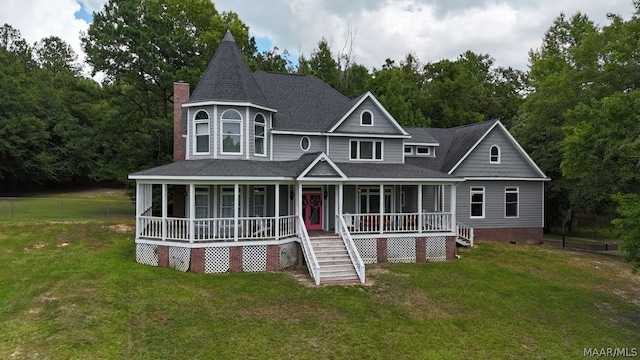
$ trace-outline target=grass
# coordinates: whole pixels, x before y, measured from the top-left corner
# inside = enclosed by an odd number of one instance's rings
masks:
[[[132,231],[134,220],[121,221],[0,221],[0,358],[95,359],[255,358],[328,359],[357,358],[396,359],[581,358],[584,348],[640,348],[640,276],[630,274],[631,267],[616,257],[535,246],[483,243],[461,253],[461,260],[443,263],[374,265],[367,268],[368,285],[309,287],[288,272],[203,275],[136,264]]]

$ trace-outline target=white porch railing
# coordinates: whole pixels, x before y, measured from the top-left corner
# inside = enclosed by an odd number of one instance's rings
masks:
[[[457,236],[462,239],[466,240],[469,242],[469,246],[473,247],[474,239],[474,229],[462,223],[457,223]]]
[[[155,240],[182,241],[197,242],[251,240],[270,240],[290,237],[296,234],[296,224],[295,215],[278,217],[240,217],[236,223],[235,218],[214,218],[198,219],[176,218],[166,218],[147,216],[138,216],[137,221],[137,234],[139,238]],[[194,233],[189,232],[193,221]]]
[[[352,239],[346,223],[343,217],[338,215],[336,218],[336,225],[338,233],[342,238],[344,242],[354,267],[361,283],[364,284],[365,282],[365,266],[363,261]]]
[[[298,215],[297,219],[300,225],[297,231],[298,236],[301,242],[303,253],[309,272],[314,281],[316,285],[320,285],[320,279],[321,275],[320,270],[320,266],[311,245],[308,233],[304,225],[304,221],[300,215]]]
[[[452,214],[450,213],[438,212],[440,213],[386,213],[382,215],[378,213],[360,214],[343,214],[343,218],[349,231],[354,234],[369,233],[396,233],[449,232],[453,230],[451,222]]]

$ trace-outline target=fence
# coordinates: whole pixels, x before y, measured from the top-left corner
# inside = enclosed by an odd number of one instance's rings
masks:
[[[41,219],[56,220],[63,219],[67,220],[72,219],[76,220],[83,219],[124,219],[135,220],[135,202],[126,200],[107,200],[64,198],[33,198],[11,197],[0,197],[0,220],[37,220]]]

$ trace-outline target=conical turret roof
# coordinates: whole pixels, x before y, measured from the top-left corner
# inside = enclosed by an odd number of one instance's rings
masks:
[[[191,103],[212,102],[219,101],[224,102],[247,103],[269,107],[268,103],[235,41],[230,31],[227,31],[220,45],[192,94],[187,104]]]

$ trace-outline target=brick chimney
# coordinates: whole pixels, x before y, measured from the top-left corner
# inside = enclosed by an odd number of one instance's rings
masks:
[[[183,113],[182,104],[189,100],[190,88],[188,83],[182,82],[174,82],[174,119],[173,123],[174,127],[173,138],[174,143],[173,148],[173,154],[174,162],[177,161],[185,160],[186,154],[186,142],[183,136],[183,123],[186,127],[186,121],[183,122]]]

